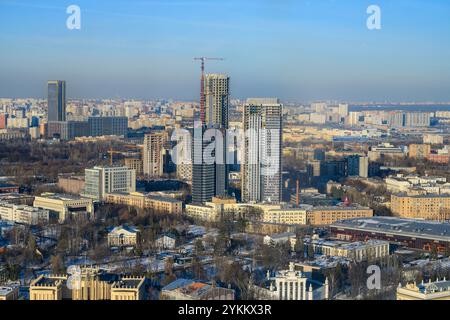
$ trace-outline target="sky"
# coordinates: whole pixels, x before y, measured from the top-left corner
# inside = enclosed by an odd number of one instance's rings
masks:
[[[0,97],[46,97],[46,80],[56,79],[66,80],[68,98],[121,98],[152,99],[156,98],[199,99],[200,63],[192,59],[197,56],[224,57],[225,61],[209,61],[206,65],[207,72],[227,73],[230,77],[231,98],[262,97],[278,97],[284,100],[308,101],[319,100],[362,101],[423,101],[450,102],[450,0],[173,0],[0,0]],[[67,7],[73,4],[81,8],[81,30],[70,30],[66,27]],[[373,3],[381,8],[381,30],[369,30],[365,24],[369,16],[365,10]]]

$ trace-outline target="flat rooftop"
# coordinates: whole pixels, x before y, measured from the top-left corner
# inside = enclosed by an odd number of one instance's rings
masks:
[[[135,288],[133,289],[139,288],[140,284],[142,283],[143,279],[126,279],[122,278],[122,279],[116,282],[114,282],[113,287],[114,288]]]
[[[0,296],[5,296],[11,293],[12,291],[13,293],[14,288],[10,287],[2,286],[0,286]]]
[[[63,194],[44,193],[39,196],[36,197],[52,199],[57,200],[67,201],[78,200],[91,200],[88,198],[84,198],[76,195],[64,194]]]
[[[8,183],[0,183],[0,188],[17,188],[18,186],[14,184]]]
[[[311,209],[313,211],[336,211],[349,210],[347,211],[356,210],[372,210],[371,208],[358,205],[351,205],[349,206],[316,206]]]
[[[62,279],[56,278],[51,278],[49,277],[45,276],[41,278],[33,285],[36,286],[56,286],[61,280]]]
[[[181,200],[170,197],[159,196],[153,195],[146,195],[146,198],[157,201],[172,203],[182,203],[182,201]]]
[[[450,224],[424,220],[399,218],[395,217],[371,217],[369,218],[357,218],[341,221],[331,224],[331,227],[338,228],[342,228],[362,231],[383,233],[436,240],[441,241],[446,241],[450,242]]]

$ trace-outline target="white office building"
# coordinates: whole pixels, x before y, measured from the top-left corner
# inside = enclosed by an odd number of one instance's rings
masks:
[[[136,191],[136,173],[134,169],[130,169],[127,167],[95,167],[91,169],[85,169],[85,188],[83,196],[96,200],[103,200],[107,193],[130,193]]]

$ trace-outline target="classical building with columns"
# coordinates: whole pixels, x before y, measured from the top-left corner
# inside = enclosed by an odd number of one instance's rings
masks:
[[[41,275],[30,283],[30,300],[146,300],[145,286],[146,278],[142,276],[121,275],[108,272],[98,267],[88,266],[74,266],[67,270],[69,274],[59,275],[50,274],[48,275]]]
[[[263,286],[259,286],[253,285],[254,293],[256,299],[269,300],[323,300],[328,299],[329,290],[328,279],[326,279],[324,283],[308,278],[305,273],[295,270],[295,264],[291,262],[289,265],[289,269],[276,272],[273,277],[268,270],[266,282]]]
[[[399,283],[396,296],[397,300],[450,300],[450,281],[446,280],[446,277],[441,280],[437,280],[433,282],[423,282],[419,284],[413,283],[409,283],[403,286]]]

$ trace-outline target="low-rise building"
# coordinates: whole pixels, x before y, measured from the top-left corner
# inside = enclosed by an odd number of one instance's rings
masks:
[[[111,287],[111,300],[145,300],[145,277],[127,276],[122,276],[121,278],[113,283]]]
[[[306,223],[310,225],[329,225],[335,222],[348,219],[356,218],[373,217],[373,210],[367,207],[365,207],[354,204],[355,205],[344,206],[346,205],[338,206],[329,206],[315,207],[307,212],[307,218]]]
[[[438,253],[444,254],[450,247],[450,224],[438,222],[415,219],[409,219],[393,217],[373,217],[369,218],[359,218],[340,221],[333,223],[330,227],[331,232],[338,240],[353,241],[365,241],[369,239],[375,239],[387,241],[393,244],[399,245],[430,252],[434,250]]]
[[[340,220],[362,217],[369,217],[373,216],[373,210],[367,207],[363,207],[355,204],[351,205],[321,206],[316,207],[309,205],[300,205],[299,207],[283,204],[279,205],[265,204],[244,204],[240,203],[220,204],[209,202],[202,205],[186,205],[185,210],[186,215],[199,220],[212,222],[219,221],[221,217],[225,216],[237,219],[240,217],[246,217],[252,220],[268,223],[292,225],[327,225]]]
[[[437,195],[433,194],[410,196],[403,194],[394,195],[394,193],[391,197],[391,211],[396,216],[404,218],[415,218],[439,221],[450,221],[450,195]]]
[[[160,300],[235,300],[235,290],[220,287],[210,284],[202,282],[186,279],[178,279],[173,282],[162,288]]]
[[[444,278],[443,280],[437,280],[431,283],[431,280],[427,283],[422,282],[421,284],[409,283],[404,286],[400,284],[398,288],[396,294],[397,300],[450,300],[450,281],[448,281]]]
[[[22,224],[33,225],[44,224],[49,222],[49,211],[24,205],[16,205],[5,202],[0,201],[0,219],[8,221]]]
[[[356,242],[348,242],[331,240],[313,239],[305,242],[305,246],[311,246],[315,254],[320,254],[328,256],[344,257],[358,262],[363,261],[379,259],[389,255],[389,241],[374,240],[370,240],[363,242],[360,241]]]
[[[376,161],[381,158],[385,157],[396,158],[404,158],[406,153],[405,148],[401,147],[397,147],[392,145],[388,143],[383,143],[379,145],[371,147],[368,153],[369,161]]]
[[[174,214],[181,215],[183,210],[183,205],[182,201],[173,198],[148,195],[145,198],[145,207],[153,210],[158,213]]]
[[[281,233],[269,235],[266,235],[263,239],[263,243],[266,245],[274,246],[275,245],[286,243],[288,242],[292,247],[295,245],[296,234],[292,232],[284,232],[286,233]]]
[[[19,186],[13,184],[7,183],[0,183],[0,193],[19,193]]]
[[[58,187],[63,190],[63,192],[71,194],[81,194],[83,191],[85,187],[85,180],[84,176],[63,175],[59,175],[58,178]]]
[[[15,193],[3,193],[5,194],[0,194],[0,200],[1,202],[5,202],[17,205],[25,205],[32,206],[34,201],[34,196],[25,194]]]
[[[409,157],[415,159],[426,159],[431,152],[431,146],[428,144],[413,144],[409,145]]]
[[[8,272],[5,266],[4,265],[0,265],[0,284],[6,282],[8,279]]]
[[[172,236],[164,235],[162,236],[161,236],[155,240],[155,246],[159,249],[174,249],[176,246],[176,238]]]
[[[44,193],[39,196],[36,196],[33,205],[34,207],[49,210],[51,214],[53,213],[57,215],[59,221],[63,222],[69,219],[81,217],[89,218],[93,218],[94,212],[94,208],[92,199],[85,198],[73,195],[62,194],[48,193]]]
[[[295,264],[291,262],[289,265],[289,269],[276,272],[272,277],[269,271],[267,277],[267,278],[263,285],[259,286],[253,285],[252,288],[257,300],[324,300],[329,298],[329,288],[328,279],[325,279],[324,283],[308,278],[305,273],[295,270]]]
[[[179,200],[172,197],[166,197],[151,195],[145,195],[136,191],[131,193],[110,193],[105,196],[105,202],[111,203],[131,206],[143,209],[151,209],[158,213],[173,214],[182,214],[183,210],[183,202]]]
[[[12,284],[10,285],[0,286],[0,301],[11,300],[17,300],[19,297],[19,285],[17,284]]]
[[[128,226],[118,226],[110,230],[108,234],[108,245],[111,246],[121,247],[126,246],[135,246],[139,243],[139,239],[140,233],[138,229],[134,227]]]
[[[66,282],[68,277],[67,275],[49,275],[51,276],[40,275],[39,277],[31,282],[29,290],[30,292],[29,300],[57,300],[70,299],[69,291],[66,286]]]
[[[425,134],[423,137],[423,143],[426,144],[442,144],[444,143],[444,139],[443,136],[434,134]]]
[[[145,277],[139,276],[128,276],[109,273],[99,267],[77,266],[71,270],[72,275],[41,275],[30,283],[30,300],[143,300],[146,298],[145,291]]]

